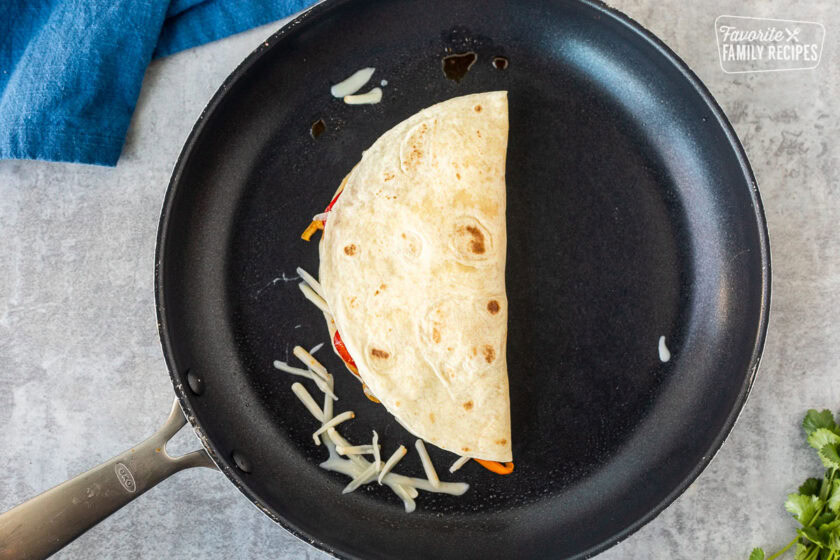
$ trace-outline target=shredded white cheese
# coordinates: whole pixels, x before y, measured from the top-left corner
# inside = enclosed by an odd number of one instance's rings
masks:
[[[397,484],[391,485],[391,487],[398,497],[403,499],[405,510],[408,514],[416,510],[416,504],[413,498],[417,496],[412,496],[408,489],[411,487],[407,487]]]
[[[296,271],[300,278],[314,290],[322,299],[326,299],[322,288],[318,280],[317,280],[309,273],[300,267],[297,267]]]
[[[355,478],[343,489],[342,494],[345,494],[353,491],[361,485],[373,481],[376,477],[376,470],[374,464],[371,464]]]
[[[360,463],[354,463],[349,460],[340,458],[329,445],[330,452],[330,458],[319,465],[324,469],[344,474],[352,478],[357,477],[362,471],[371,465],[359,456],[353,456],[350,458],[356,458]],[[394,474],[389,474],[383,481],[395,494],[403,500],[406,512],[411,512],[415,510],[415,504],[413,498],[419,494],[416,489],[407,485],[395,483],[393,479]]]
[[[378,436],[377,431],[373,430],[372,446],[373,448],[374,462],[376,466],[376,470],[378,473],[381,469],[382,465],[379,446],[378,443]]]
[[[375,67],[367,67],[359,70],[354,73],[349,77],[331,87],[330,91],[333,96],[337,98],[342,98],[346,96],[358,92],[370,79],[375,71]]]
[[[326,382],[314,376],[313,380],[318,388],[327,395],[330,399],[334,400],[338,400],[338,398],[331,389],[332,383],[331,379]]]
[[[320,343],[316,345],[311,349],[309,351],[310,354],[313,355],[321,349],[324,345],[324,343]]]
[[[306,369],[298,368],[291,366],[287,363],[276,359],[273,363],[273,367],[277,369],[282,371],[314,380],[315,376],[310,370]]]
[[[349,447],[353,446],[349,442],[342,437],[334,428],[328,428],[327,432],[331,439],[337,446]]]
[[[380,102],[382,98],[382,90],[380,87],[376,87],[363,94],[348,95],[343,98],[344,102],[349,105],[375,104]]]
[[[417,489],[431,492],[444,493],[458,496],[464,494],[469,488],[469,484],[461,482],[445,482],[441,481],[437,487],[433,486],[427,479],[408,477],[394,473],[389,473],[388,477],[392,477],[394,482],[402,484],[409,484]]]
[[[332,384],[331,380],[326,382],[315,374],[312,370],[306,370],[294,367],[285,362],[278,360],[274,360],[273,365],[276,369],[313,380],[320,390],[329,396],[330,399],[335,400],[339,400],[333,392],[331,388]]]
[[[355,418],[355,415],[353,411],[346,411],[328,420],[325,417],[325,421],[318,430],[313,433],[313,439],[316,445],[320,445],[320,441],[319,436],[324,433],[329,429],[349,419]]]
[[[318,307],[321,311],[330,316],[332,315],[325,300],[312,289],[309,285],[302,281],[299,286],[305,297]]]
[[[333,399],[328,395],[330,394],[325,393],[324,398],[323,414],[323,418],[322,423],[327,422],[333,418]],[[333,378],[330,375],[329,386],[330,390],[332,390],[334,386]]]
[[[422,440],[418,438],[415,443],[415,446],[420,456],[422,464],[428,480],[436,488],[440,486],[440,481],[430,457]]]
[[[470,457],[462,456],[454,462],[448,469],[450,473],[454,473],[458,470],[471,459]]]
[[[382,485],[384,478],[402,458],[406,455],[407,451],[404,445],[401,445],[389,458],[385,463],[380,472],[378,478],[378,483]]]
[[[373,454],[373,445],[362,445],[350,446],[336,445],[336,451],[341,455],[358,455]]]
[[[460,482],[440,482],[429,457],[428,465],[432,471],[426,470],[427,479],[407,477],[391,471],[407,452],[406,447],[401,445],[382,466],[377,432],[373,431],[373,439],[370,445],[353,446],[336,431],[335,426],[355,416],[352,411],[347,411],[333,417],[333,399],[330,395],[334,386],[333,377],[323,368],[325,379],[313,370],[305,370],[290,366],[284,362],[276,361],[275,368],[310,379],[324,391],[324,402],[323,409],[319,408],[310,394],[300,383],[293,383],[292,390],[307,409],[320,423],[320,427],[313,435],[317,445],[319,435],[329,453],[327,460],[320,464],[321,468],[343,474],[351,478],[351,482],[344,488],[343,493],[351,492],[363,485],[377,480],[391,489],[403,502],[406,513],[416,510],[415,498],[419,495],[419,490],[460,496],[469,489],[469,484]],[[420,440],[417,445],[421,458],[425,451],[425,447]],[[374,455],[374,462],[366,460],[361,453]],[[301,356],[311,358],[311,352]],[[338,453],[349,453],[343,457]],[[432,483],[436,479],[437,484]]]
[[[323,380],[327,381],[330,374],[329,374],[324,366],[319,362],[308,352],[300,346],[295,346],[293,349],[293,354],[305,364],[306,366]]]
[[[333,428],[329,428],[327,434],[331,441],[334,445],[328,447],[338,460],[341,460],[336,449],[339,444],[345,447],[351,447],[352,445],[346,440]],[[366,468],[368,462],[360,455],[351,455],[346,458],[357,467]]]
[[[323,423],[323,411],[318,406],[310,394],[301,384],[296,382],[291,385],[292,390],[315,418]]]

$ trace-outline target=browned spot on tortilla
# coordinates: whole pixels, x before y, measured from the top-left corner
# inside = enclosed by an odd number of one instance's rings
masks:
[[[424,157],[423,147],[421,143],[421,140],[428,130],[428,124],[423,122],[420,126],[419,132],[415,134],[414,138],[412,138],[411,145],[405,164],[409,169],[416,170],[420,165]]]
[[[472,450],[468,447],[464,446],[462,447],[462,451],[467,452],[471,451]]]
[[[473,403],[471,400],[464,403],[463,404],[464,409],[468,411],[472,409],[473,407]]]
[[[433,328],[432,333],[432,338],[435,343],[439,343],[441,340],[441,335],[439,329],[435,328]]]
[[[382,283],[379,288],[381,290],[385,290],[387,287],[387,285],[383,283]]]
[[[474,107],[474,110],[477,112],[481,112],[482,110],[482,106],[479,104]]]
[[[459,181],[461,178],[461,177],[460,173],[456,173],[456,177]]]
[[[378,358],[385,359],[386,359],[390,357],[389,353],[383,350],[382,350],[375,348],[371,349],[371,355]]]
[[[429,416],[430,421],[433,423],[435,422],[435,417],[434,413],[430,413]]]
[[[454,348],[452,347],[447,347],[447,351],[450,352],[454,351]]]
[[[483,348],[483,352],[485,359],[486,363],[492,363],[495,359],[495,351],[493,347],[489,345],[485,345]]]
[[[476,130],[477,136],[480,138],[482,136],[480,131],[478,130]]]
[[[401,403],[399,402],[401,401],[395,401],[395,406],[398,407],[399,407]]]
[[[473,356],[477,355],[477,349],[474,345],[471,350]]]
[[[476,254],[483,254],[485,250],[484,236],[480,229],[472,225],[468,225],[463,227],[472,237],[469,246],[471,251]]]
[[[386,172],[383,174],[383,178],[385,182],[387,182],[395,178],[395,174],[390,172]]]
[[[499,445],[505,445],[507,442],[507,440],[503,438],[502,439],[496,440],[496,442],[495,443]]]
[[[355,255],[357,251],[357,247],[355,244],[351,244],[344,247],[344,253],[349,256]]]
[[[495,314],[499,312],[500,308],[499,303],[495,300],[490,300],[487,305],[487,309],[491,314]]]
[[[406,234],[404,233],[402,233],[401,236],[404,239],[406,239]]]

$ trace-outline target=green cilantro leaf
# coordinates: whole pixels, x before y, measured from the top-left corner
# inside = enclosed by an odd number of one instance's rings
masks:
[[[803,495],[810,496],[815,496],[819,495],[821,480],[817,478],[809,478],[799,487],[798,492]]]
[[[789,494],[785,506],[786,510],[804,525],[809,524],[811,520],[815,517],[816,513],[822,506],[824,502],[816,496],[807,496],[799,494]]]
[[[838,469],[840,468],[840,455],[838,453],[836,445],[832,444],[827,444],[819,450],[820,458],[825,466],[829,468]]]
[[[835,551],[840,550],[840,530],[837,526],[828,532],[828,544],[829,548]]]
[[[821,524],[817,530],[819,537],[819,541],[825,545],[825,547],[830,547],[832,541],[837,540],[840,542],[834,535],[839,524],[836,520],[829,523]],[[817,526],[816,522],[813,526]],[[824,517],[822,514],[820,517]]]
[[[824,512],[817,517],[811,524],[811,525],[820,529],[831,530],[834,526],[830,526],[836,519],[836,515],[831,512]]]
[[[808,442],[814,449],[821,450],[826,444],[836,444],[840,443],[840,436],[826,428],[818,428],[811,433],[808,437]]]
[[[828,500],[827,505],[830,511],[834,512],[836,514],[840,514],[840,480],[835,479],[832,484],[832,488]]]
[[[765,554],[762,548],[754,548],[751,553],[749,557],[749,560],[765,560]]]
[[[751,553],[749,557],[749,560],[765,560],[765,554],[762,548],[754,548]]]
[[[807,435],[808,444],[816,450],[826,470],[823,478],[809,478],[800,486],[797,493],[788,495],[784,506],[802,526],[796,530],[796,536],[786,545],[767,558],[763,549],[757,547],[751,551],[749,560],[767,560],[780,558],[794,547],[795,560],[840,560],[840,426],[830,411],[826,410],[819,411],[812,409],[806,413],[802,425]]]
[[[830,514],[823,514],[818,517],[816,522],[812,525],[819,528],[817,529],[822,533],[827,534],[840,528],[840,521],[836,517],[829,513]],[[827,522],[820,523],[820,520],[827,515],[831,515],[833,519]]]
[[[835,519],[830,522],[826,523],[822,523],[817,529],[820,535],[824,537],[827,543],[830,534],[836,531],[839,526],[840,528],[840,522],[835,515]],[[818,522],[820,518],[825,517],[825,514],[824,514],[817,518]],[[814,527],[818,527],[816,523],[814,523]]]
[[[832,413],[828,410],[823,410],[819,412],[814,409],[809,409],[803,421],[802,426],[808,436],[818,429],[827,429],[836,433],[838,429],[838,427],[834,420]]]
[[[802,544],[803,543],[797,543],[796,546],[794,560],[804,560],[810,555],[811,551],[810,547]]]
[[[820,534],[818,530],[814,527],[808,526],[797,530],[797,533],[803,538],[811,542],[816,544],[822,548],[826,547],[828,543],[825,536]]]

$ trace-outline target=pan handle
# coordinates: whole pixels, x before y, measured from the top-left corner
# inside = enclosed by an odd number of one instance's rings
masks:
[[[162,427],[147,440],[102,464],[27,501],[0,515],[0,560],[41,559],[53,554],[108,516],[176,472],[192,467],[217,468],[203,448],[173,459],[167,453],[164,445],[187,423],[176,399],[168,418]]]

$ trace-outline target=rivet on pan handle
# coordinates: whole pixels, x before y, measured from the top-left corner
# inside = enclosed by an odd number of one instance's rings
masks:
[[[108,516],[173,474],[189,467],[217,468],[203,449],[173,458],[166,453],[165,444],[187,423],[176,399],[169,416],[162,427],[147,440],[102,464],[27,501],[0,515],[0,560],[40,559],[48,557]]]

